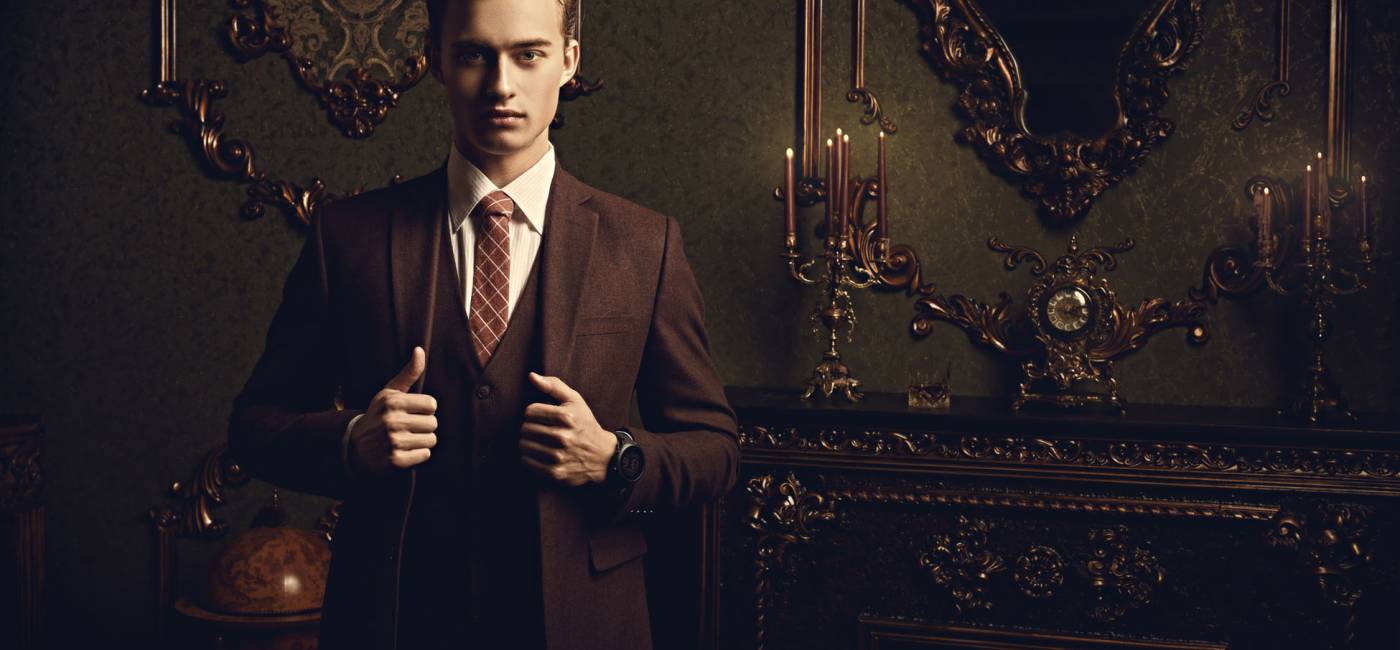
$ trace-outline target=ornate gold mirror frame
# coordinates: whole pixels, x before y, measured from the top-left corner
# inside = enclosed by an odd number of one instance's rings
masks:
[[[156,84],[140,93],[140,100],[154,106],[174,106],[181,116],[168,125],[172,132],[185,135],[202,166],[215,178],[246,184],[248,197],[240,209],[244,219],[262,218],[268,206],[284,210],[292,222],[305,226],[324,203],[340,196],[328,192],[322,179],[314,176],[306,186],[275,178],[256,162],[252,145],[245,140],[225,136],[225,117],[213,104],[229,92],[223,80],[180,78],[177,63],[177,0],[156,0],[158,19]],[[420,53],[407,58],[397,79],[386,82],[374,79],[366,67],[370,61],[391,71],[398,69],[384,57],[359,59],[338,54],[326,67],[305,56],[297,43],[298,30],[278,24],[276,7],[298,7],[309,10],[308,2],[292,0],[230,0],[230,6],[237,12],[251,10],[253,14],[235,13],[229,20],[224,33],[236,57],[243,63],[271,51],[281,53],[303,88],[317,95],[333,122],[348,138],[367,139],[398,102],[400,94],[418,83],[426,69],[426,60]],[[382,0],[383,11],[369,12],[355,19],[383,28],[385,13],[402,7],[408,15],[403,17],[397,36],[407,49],[421,46],[421,37],[410,33],[416,29],[426,30],[426,13],[419,28],[413,13],[422,0]],[[560,99],[565,102],[599,91],[603,84],[577,75],[560,90]],[[350,65],[344,81],[326,81],[330,76]],[[581,37],[582,0],[573,30]],[[562,127],[562,116],[557,114],[552,127]],[[334,9],[331,0],[324,0],[321,4]],[[349,196],[363,191],[363,187],[347,192]]]
[[[1174,131],[1174,122],[1159,115],[1168,98],[1167,79],[1184,68],[1201,39],[1203,0],[1156,0],[1119,51],[1114,95],[1118,108],[1117,127],[1093,138],[1067,133],[1041,135],[1030,132],[1024,117],[1028,94],[1015,55],[975,0],[919,0],[922,49],[929,64],[945,79],[961,86],[956,110],[968,125],[958,134],[958,140],[975,148],[992,170],[1021,185],[1022,192],[1038,200],[1042,219],[1051,224],[1066,224],[1082,218],[1099,195],[1141,165],[1151,150]]]

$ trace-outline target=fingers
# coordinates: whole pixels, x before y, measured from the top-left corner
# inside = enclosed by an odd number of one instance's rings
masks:
[[[419,415],[399,413],[389,413],[384,416],[383,423],[386,432],[390,434],[400,433],[417,434],[435,433],[438,426],[437,418],[432,415]]]
[[[419,449],[428,449],[434,447],[437,441],[437,436],[433,433],[392,433],[388,436],[391,448],[396,451],[409,451]]]
[[[555,425],[566,428],[571,428],[575,426],[575,417],[569,410],[561,406],[541,403],[533,403],[526,407],[524,414],[525,421],[549,425]]]
[[[426,364],[426,354],[421,346],[414,346],[409,362],[403,367],[399,373],[386,384],[384,388],[405,392],[409,391],[422,374]]]
[[[521,438],[519,445],[522,454],[522,459],[531,459],[547,466],[557,465],[563,461],[564,457],[563,453],[559,448],[541,443],[535,440]]]
[[[530,371],[529,377],[536,387],[548,396],[560,402],[571,402],[580,400],[580,395],[559,378],[540,375]]]
[[[431,454],[430,450],[425,448],[410,450],[395,450],[391,455],[389,460],[392,467],[401,469],[405,469],[422,463],[428,460]]]
[[[396,392],[383,392],[376,397],[379,399],[381,408],[386,417],[392,413],[400,413],[420,415],[435,415],[437,403],[434,396],[423,394]]]
[[[561,448],[565,447],[566,430],[542,424],[531,422],[525,422],[521,428],[521,440],[532,440],[540,444],[556,448]]]

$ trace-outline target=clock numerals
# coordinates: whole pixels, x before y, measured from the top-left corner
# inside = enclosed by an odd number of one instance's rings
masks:
[[[1091,323],[1093,312],[1092,298],[1085,290],[1077,286],[1066,286],[1053,290],[1045,302],[1044,314],[1048,325],[1061,334],[1076,334],[1086,330]]]

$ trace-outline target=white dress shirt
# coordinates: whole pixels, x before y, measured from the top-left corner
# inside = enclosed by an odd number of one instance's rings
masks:
[[[555,153],[552,145],[537,163],[504,187],[499,188],[452,146],[447,163],[448,205],[447,223],[464,303],[469,316],[474,277],[474,258],[477,223],[469,221],[472,210],[483,197],[494,191],[503,191],[516,205],[509,225],[509,282],[507,323],[513,313],[531,271],[541,243],[545,224],[545,211],[556,167]]]

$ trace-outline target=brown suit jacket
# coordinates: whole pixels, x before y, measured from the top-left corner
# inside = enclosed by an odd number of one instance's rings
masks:
[[[737,426],[708,353],[699,291],[685,258],[677,222],[579,182],[561,168],[555,171],[540,252],[540,336],[543,374],[557,376],[581,393],[604,428],[628,428],[646,452],[647,464],[640,481],[621,495],[597,486],[573,489],[544,486],[538,489],[544,632],[550,649],[650,648],[641,558],[646,544],[633,511],[674,508],[713,500],[734,485],[738,463]],[[333,560],[323,615],[323,639],[354,639],[356,647],[394,646],[401,546],[411,509],[411,471],[380,478],[353,478],[344,464],[342,438],[348,423],[404,364],[414,345],[425,345],[432,366],[431,312],[451,306],[434,305],[436,265],[453,263],[444,246],[445,167],[428,175],[330,204],[313,223],[269,331],[264,352],[233,408],[229,432],[230,451],[256,476],[289,488],[340,498],[344,505],[333,545]],[[644,428],[627,427],[634,389]],[[338,390],[345,409],[334,408]]]

